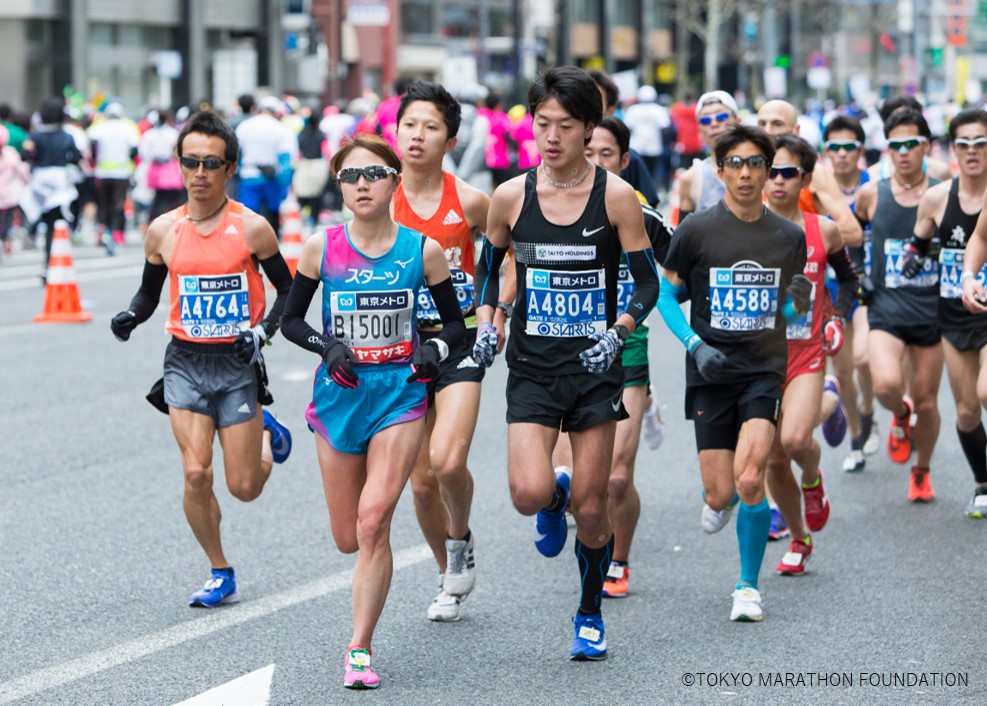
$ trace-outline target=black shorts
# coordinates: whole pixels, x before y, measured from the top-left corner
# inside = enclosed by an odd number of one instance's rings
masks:
[[[987,327],[983,328],[967,329],[951,329],[943,328],[941,331],[942,337],[948,341],[957,351],[978,351],[987,344]]]
[[[634,366],[627,366],[623,368],[624,372],[624,387],[641,386],[650,385],[649,370],[649,365],[636,365]]]
[[[461,339],[460,343],[450,348],[449,356],[439,364],[439,375],[433,380],[426,384],[429,408],[433,407],[436,394],[452,384],[467,382],[482,383],[486,370],[472,359],[472,351],[476,338],[476,329],[467,329],[466,335]],[[422,344],[438,335],[439,331],[419,332],[420,343]]]
[[[558,429],[564,432],[585,430],[603,421],[619,421],[629,417],[621,401],[623,386],[623,371],[620,365],[614,365],[604,374],[583,373],[552,376],[534,374],[513,369],[509,371],[507,390],[507,423],[532,423]]]
[[[694,421],[697,450],[729,449],[735,451],[741,425],[749,419],[765,419],[777,425],[782,395],[782,381],[772,377],[762,377],[746,382],[686,387],[685,408],[686,418]]]
[[[914,345],[922,347],[929,347],[937,345],[941,340],[941,332],[938,324],[930,324],[913,326],[905,324],[897,325],[888,323],[870,315],[868,321],[870,330],[879,330],[888,333],[908,345]]]

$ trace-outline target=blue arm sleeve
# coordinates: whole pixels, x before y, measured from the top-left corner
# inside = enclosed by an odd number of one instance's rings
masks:
[[[658,309],[670,331],[678,338],[690,353],[703,341],[689,324],[677,301],[677,293],[683,287],[676,287],[663,275],[661,279],[658,301]]]
[[[791,297],[786,297],[786,301],[782,309],[782,313],[787,323],[790,323],[796,321],[803,315],[798,313],[795,308],[794,303]]]

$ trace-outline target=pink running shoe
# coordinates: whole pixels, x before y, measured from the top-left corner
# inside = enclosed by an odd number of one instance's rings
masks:
[[[371,651],[361,646],[355,645],[348,648],[345,662],[344,687],[352,689],[376,689],[379,685],[379,677],[373,670],[371,666]]]

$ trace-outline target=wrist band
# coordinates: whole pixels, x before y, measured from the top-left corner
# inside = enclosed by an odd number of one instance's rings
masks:
[[[960,278],[961,284],[969,279],[975,279],[977,275],[972,272],[968,271],[963,271]]]

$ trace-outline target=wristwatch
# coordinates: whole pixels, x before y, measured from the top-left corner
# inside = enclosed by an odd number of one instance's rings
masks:
[[[509,319],[513,316],[514,306],[511,302],[498,302],[495,308],[502,310],[504,313],[506,318]]]

